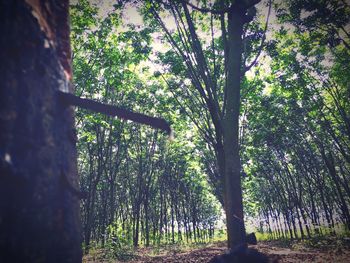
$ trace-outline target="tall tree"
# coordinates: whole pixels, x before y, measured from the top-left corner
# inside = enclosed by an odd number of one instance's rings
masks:
[[[146,5],[155,19],[164,32],[165,37],[173,48],[166,53],[162,60],[170,64],[170,69],[177,75],[189,80],[188,84],[182,80],[167,81],[174,94],[178,92],[183,96],[178,99],[178,103],[196,125],[203,138],[214,151],[219,173],[210,173],[217,177],[212,181],[220,181],[215,192],[221,192],[219,199],[223,200],[226,213],[228,240],[228,246],[233,247],[245,240],[241,180],[241,169],[239,153],[239,126],[241,91],[241,85],[245,72],[255,64],[256,59],[243,50],[255,47],[255,52],[259,55],[264,38],[262,30],[250,31],[247,26],[252,20],[256,12],[255,5],[260,1],[256,0],[246,1],[215,1],[214,5],[208,6],[206,1],[199,1],[199,6],[183,0],[179,1],[149,1]],[[207,31],[210,35],[207,39],[201,38],[199,33],[201,24],[195,23],[201,20],[211,25]],[[169,24],[162,16],[162,11],[168,11],[175,23],[175,29],[168,28]],[[216,37],[217,27],[221,28],[221,37]],[[260,44],[252,44],[252,39],[260,39]],[[250,65],[244,65],[249,61]]]

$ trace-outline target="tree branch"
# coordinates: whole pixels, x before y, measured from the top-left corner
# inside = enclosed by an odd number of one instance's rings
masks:
[[[269,18],[271,13],[272,0],[270,0],[269,3],[269,7],[267,17],[265,24],[264,32],[263,35],[258,51],[258,53],[255,58],[250,65],[246,66],[245,67],[243,72],[246,72],[250,70],[256,63],[262,51],[264,43],[265,43],[267,29],[268,27]]]
[[[203,13],[221,14],[222,14],[226,13],[230,11],[232,7],[227,7],[220,9],[216,10],[216,9],[205,8],[201,8],[189,2],[189,1],[184,0],[181,2],[188,5],[195,10],[199,11]]]

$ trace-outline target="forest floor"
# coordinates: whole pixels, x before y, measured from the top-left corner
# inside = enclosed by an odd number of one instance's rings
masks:
[[[279,241],[264,241],[255,246],[250,246],[268,255],[271,260],[277,260],[281,263],[300,262],[306,263],[313,262],[325,262],[350,263],[350,244],[345,244],[334,239],[334,242],[327,242],[327,244],[320,244],[315,247],[298,242],[290,243],[286,244]],[[154,253],[152,250],[144,248],[137,250],[131,259],[127,261],[121,261],[108,259],[101,259],[101,257],[92,256],[90,255],[84,258],[84,262],[88,263],[97,262],[107,262],[150,263],[154,263],[158,262],[163,263],[172,263],[179,262],[188,263],[207,262],[216,255],[222,254],[226,252],[225,242],[218,242],[201,248],[186,250],[177,249],[164,251],[159,251],[157,255],[151,255]]]

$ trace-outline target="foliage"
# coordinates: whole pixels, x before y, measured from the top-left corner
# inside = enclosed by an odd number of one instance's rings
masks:
[[[176,123],[174,127],[176,138],[171,142],[163,135],[146,127],[79,109],[76,111],[79,155],[78,163],[82,189],[87,195],[81,206],[84,234],[84,241],[87,251],[94,240],[109,251],[111,256],[122,258],[132,256],[129,249],[143,244],[147,246],[168,243],[200,242],[207,241],[213,236],[215,223],[222,212],[214,196],[209,192],[202,166],[196,152],[196,145],[189,141],[197,136],[188,118],[179,112],[174,105],[174,96],[165,89],[163,82],[154,77],[146,60],[151,51],[151,35],[153,31],[149,27],[137,28],[133,25],[127,26],[119,15],[121,11],[117,9],[103,17],[97,16],[97,7],[82,1],[72,7],[72,30],[73,60],[76,94],[103,102],[120,106],[150,115],[165,117],[171,123]]]
[[[215,118],[224,118],[226,107],[225,45],[219,31],[219,15],[191,11],[191,17],[200,46],[193,46],[193,38],[188,38],[190,24],[184,22],[186,10],[179,1],[162,5],[153,1],[116,5],[116,9],[102,17],[98,13],[98,7],[82,0],[72,7],[72,34],[74,77],[77,95],[120,106],[154,116],[162,116],[170,122],[175,132],[175,139],[171,141],[157,131],[118,119],[113,119],[80,109],[76,111],[79,155],[78,163],[82,190],[88,194],[81,207],[86,248],[94,241],[108,248],[118,256],[129,253],[129,248],[140,245],[181,244],[213,240],[217,233],[216,224],[221,219],[223,199],[222,174],[219,167],[220,155],[217,147],[222,140]],[[349,204],[350,200],[350,92],[349,5],[344,1],[304,1],[294,0],[287,3],[276,2],[274,6],[277,17],[274,25],[269,28],[265,44],[260,40],[265,38],[264,26],[257,18],[244,26],[244,51],[242,57],[242,71],[249,70],[240,80],[241,104],[239,119],[241,168],[245,214],[261,233],[261,238],[280,238],[284,239],[320,237],[326,234],[339,234],[338,225],[350,228]],[[138,8],[146,22],[143,26],[124,23],[122,8]],[[167,33],[160,22],[172,18],[178,24]],[[211,111],[206,101],[211,94],[219,112]],[[204,69],[200,68],[199,57],[202,53]],[[254,64],[261,46],[264,50]],[[209,8],[206,2],[201,2],[203,8]]]
[[[347,47],[348,35],[342,36],[343,27],[348,21],[338,21],[343,14],[335,13],[328,26],[338,31],[332,33],[345,37],[341,41],[335,40],[330,44],[329,40],[337,37],[327,34],[328,40],[324,41],[326,36],[323,22],[325,9],[311,1],[291,1],[285,9],[278,9],[282,25],[275,33],[267,51],[270,58],[270,69],[268,73],[261,73],[254,77],[262,80],[259,96],[251,95],[247,106],[247,129],[243,155],[246,163],[247,176],[246,181],[248,200],[255,199],[255,209],[247,210],[253,215],[260,214],[260,224],[266,226],[265,230],[277,237],[303,238],[321,234],[335,233],[338,223],[343,224],[349,228],[349,154],[349,117],[350,107],[348,98],[349,86],[341,79],[347,79],[350,74],[345,74],[350,53]],[[327,8],[335,8],[335,2],[329,1]],[[344,6],[338,12],[348,12],[349,6]],[[282,27],[287,22],[292,23],[296,27]],[[304,9],[311,13],[304,14]]]

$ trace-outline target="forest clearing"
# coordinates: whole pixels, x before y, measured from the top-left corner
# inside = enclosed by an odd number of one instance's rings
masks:
[[[0,62],[2,81],[0,92],[0,262],[208,262],[212,263],[319,262],[350,262],[350,0],[61,0],[0,0]]]

